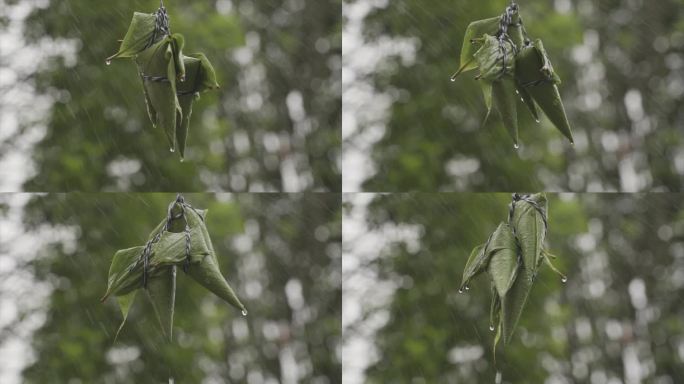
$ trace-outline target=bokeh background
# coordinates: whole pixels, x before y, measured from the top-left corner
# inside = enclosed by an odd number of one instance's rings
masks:
[[[453,83],[448,79],[457,68],[465,29],[470,22],[502,14],[509,0],[458,1],[382,0],[345,0],[343,7],[344,26],[343,37],[343,191],[363,191],[504,191],[529,190],[593,192],[682,191],[684,181],[684,0],[570,0],[518,1],[529,36],[542,39],[562,82],[560,89],[577,144],[572,147],[544,117],[539,125],[526,116],[520,127],[521,148],[517,152],[497,116],[481,127],[486,111],[480,88],[471,71]]]
[[[343,360],[345,383],[585,383],[600,384],[611,383],[679,383],[684,381],[684,196],[680,194],[627,195],[623,194],[549,194],[549,233],[546,247],[559,257],[554,264],[569,277],[565,285],[548,267],[541,268],[511,343],[498,351],[495,365],[491,351],[494,335],[489,329],[490,287],[486,277],[478,277],[466,294],[458,294],[463,268],[472,248],[484,242],[501,221],[506,221],[511,194],[463,194],[440,194],[345,195],[343,206]]]
[[[0,191],[178,191],[340,191],[341,49],[341,0],[322,1],[302,0],[261,1],[228,0],[164,1],[171,19],[171,30],[185,35],[185,52],[204,52],[216,68],[221,90],[204,93],[194,107],[185,162],[181,164],[177,153],[170,153],[162,132],[153,128],[147,116],[141,83],[133,60],[119,60],[106,67],[105,58],[116,52],[135,12],[154,12],[160,0],[124,0],[110,1],[70,0],[0,0]]]
[[[164,344],[156,318],[144,296],[139,296],[116,343],[112,341],[122,318],[115,301],[98,302],[105,290],[110,261],[116,250],[144,244],[150,231],[165,217],[167,205],[176,197],[172,194],[91,194],[73,193],[40,195],[0,194],[0,383],[143,383],[168,382],[169,371],[179,383],[339,383],[341,379],[341,214],[340,195],[322,194],[184,194],[186,201],[195,207],[208,209],[207,225],[223,272],[250,312],[246,317],[178,271],[173,345]]]

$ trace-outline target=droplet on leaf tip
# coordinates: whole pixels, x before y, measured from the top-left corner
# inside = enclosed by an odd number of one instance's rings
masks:
[[[464,288],[460,288],[458,292],[461,294],[464,292],[463,289]]]
[[[540,120],[539,119],[535,119],[536,124],[537,123],[540,123]]]
[[[184,162],[184,158],[180,158],[180,162],[183,163]]]
[[[515,143],[517,144],[514,144],[514,149],[519,149],[519,144]]]
[[[495,330],[495,326],[494,325],[490,325],[489,327],[490,331],[494,331]]]
[[[243,316],[247,316],[248,312],[246,310],[242,310],[241,312]]]
[[[170,148],[170,152],[173,152],[171,153],[175,152],[175,149],[174,148]]]
[[[106,64],[107,66],[111,65],[111,60],[106,60]]]
[[[564,283],[566,283],[568,279],[566,276],[562,276],[561,278],[561,282]]]

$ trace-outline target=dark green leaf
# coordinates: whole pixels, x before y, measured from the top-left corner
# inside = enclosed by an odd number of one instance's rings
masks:
[[[107,59],[109,61],[116,58],[127,58],[134,57],[145,49],[149,45],[154,43],[157,41],[152,41],[155,35],[156,21],[156,14],[141,13],[135,12],[128,30],[117,53]],[[159,35],[159,39],[163,38]]]
[[[492,236],[491,243],[497,246],[498,250],[494,251],[489,262],[487,269],[491,277],[497,292],[502,299],[512,285],[516,278],[518,267],[517,245],[510,226],[502,222]]]
[[[467,286],[471,279],[477,276],[481,272],[485,271],[488,257],[484,252],[484,243],[474,248],[471,253],[466,263],[463,274],[462,279],[460,290],[461,291]]]
[[[153,308],[162,330],[163,335],[168,341],[172,341],[173,329],[173,321],[175,306],[176,276],[176,265],[164,267],[158,276],[150,280],[147,285],[147,296]]]
[[[492,18],[475,21],[468,25],[465,34],[460,59],[461,72],[468,71],[477,68],[477,64],[473,60],[474,55],[478,48],[471,41],[486,34],[489,35],[495,35],[499,28],[500,17],[494,17]]]
[[[544,112],[557,129],[572,142],[574,142],[570,126],[562,101],[557,85],[554,82],[554,78],[550,79],[543,72],[545,54],[539,51],[536,47],[531,46],[529,47],[524,47],[519,54],[516,61],[516,79],[519,85],[527,90],[537,104]]]
[[[492,92],[493,98],[493,104],[516,147],[518,146],[518,130],[517,103],[515,89],[515,80],[510,76],[504,76],[499,80],[493,82]]]

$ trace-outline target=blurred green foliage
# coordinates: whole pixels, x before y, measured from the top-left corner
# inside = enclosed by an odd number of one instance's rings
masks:
[[[519,1],[521,15],[531,38],[541,38],[562,81],[560,89],[576,140],[574,147],[559,137],[546,117],[538,124],[524,112],[520,128],[521,150],[514,150],[497,116],[482,126],[486,110],[478,82],[469,74],[452,83],[448,78],[458,67],[458,60],[465,29],[470,22],[502,14],[508,2],[499,0],[426,2],[419,0],[395,0],[375,3],[364,23],[364,44],[388,47],[388,39],[404,39],[404,44],[415,45],[415,59],[409,49],[390,55],[377,48],[378,56],[387,55],[368,79],[377,93],[387,96],[390,102],[387,121],[360,121],[359,130],[344,141],[350,145],[367,131],[384,124],[384,136],[373,146],[370,155],[375,170],[361,186],[365,191],[504,191],[527,190],[565,191],[680,191],[684,185],[682,126],[684,122],[681,107],[684,102],[684,76],[680,67],[684,57],[684,8],[681,1],[635,2],[628,0]],[[372,2],[348,0],[350,3]]]
[[[295,372],[303,382],[340,383],[341,363],[336,352],[341,338],[341,248],[340,195],[279,194],[241,195],[186,194],[185,199],[195,207],[208,209],[207,225],[218,256],[221,269],[249,311],[247,318],[178,270],[174,343],[166,345],[148,300],[138,300],[134,303],[126,325],[115,345],[113,339],[122,315],[113,299],[101,304],[99,300],[105,290],[110,259],[117,249],[143,243],[151,231],[166,214],[167,205],[176,197],[171,194],[70,194],[35,196],[27,206],[25,221],[30,231],[52,227],[74,233],[73,244],[57,243],[42,251],[25,267],[39,282],[49,284],[52,288],[45,310],[45,322],[30,340],[36,359],[22,374],[25,383],[119,383],[126,382],[145,383],[166,381],[170,373],[178,383],[221,382],[280,382],[287,372]]]
[[[187,53],[204,52],[216,68],[221,90],[204,94],[194,108],[185,163],[181,163],[164,142],[164,133],[152,127],[146,115],[142,86],[134,63],[123,61],[105,65],[105,58],[116,52],[134,12],[154,12],[160,4],[155,0],[134,0],[99,2],[83,0],[51,1],[29,16],[26,32],[31,42],[38,44],[44,41],[76,41],[76,62],[59,58],[47,62],[28,80],[36,83],[39,94],[58,96],[47,122],[47,132],[32,153],[37,173],[23,185],[27,191],[96,191],[109,190],[142,191],[261,191],[340,190],[341,178],[337,165],[340,143],[340,102],[341,22],[339,2],[211,0],[187,2],[165,1],[171,20],[171,30],[185,35]],[[24,130],[37,129],[29,124]]]
[[[387,302],[362,301],[363,314],[344,333],[345,342],[365,328],[367,319],[385,319],[372,341],[377,349],[377,361],[372,360],[365,373],[369,383],[405,382],[418,383],[493,383],[499,370],[505,383],[581,382],[632,382],[635,369],[643,382],[676,383],[684,381],[684,310],[681,305],[684,294],[684,197],[680,194],[626,195],[617,194],[549,195],[549,234],[546,247],[559,257],[553,263],[570,278],[565,285],[547,266],[542,266],[511,343],[498,351],[495,366],[491,350],[494,333],[489,330],[490,288],[486,277],[475,279],[467,293],[457,294],[462,272],[472,248],[482,242],[508,215],[509,194],[412,194],[376,196],[368,208],[366,221],[372,231],[408,226],[418,233],[419,246],[410,246],[403,238],[390,243],[357,272],[362,274],[377,273],[377,286],[390,282],[395,290]]]

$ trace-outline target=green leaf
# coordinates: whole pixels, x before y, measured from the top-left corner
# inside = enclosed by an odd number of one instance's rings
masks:
[[[175,151],[176,146],[175,139],[176,122],[182,120],[182,110],[179,105],[176,93],[176,80],[177,74],[174,48],[171,47],[172,43],[176,45],[177,38],[167,37],[139,54],[136,59],[140,73],[149,78],[142,80],[146,95],[150,97],[148,101],[155,113],[149,117],[157,119],[152,124],[162,129],[166,135],[171,149]],[[163,81],[154,81],[148,77],[165,78]]]
[[[201,232],[209,249],[209,255],[204,256],[198,264],[194,263],[190,265],[187,272],[190,277],[203,286],[236,308],[242,311],[243,315],[247,313],[246,309],[220,271],[218,264],[218,260],[212,245],[210,237],[205,225],[203,217],[207,214],[205,210],[203,215],[192,209],[188,209],[186,212],[190,226],[197,226],[201,228]]]
[[[492,298],[490,306],[490,330],[499,323],[500,319],[501,305],[501,299],[498,294],[495,286],[493,281],[491,285],[491,290]]]
[[[561,277],[561,280],[564,284],[567,280],[567,277],[559,270],[557,269],[553,263],[552,264],[551,258],[555,258],[557,257],[543,250],[542,253],[542,257],[545,262],[552,270],[553,271]]]
[[[512,285],[516,278],[518,269],[517,245],[511,227],[507,224],[501,223],[492,236],[491,243],[495,245],[498,250],[494,251],[492,255],[487,268],[496,289],[500,297],[503,298]]]
[[[533,45],[536,50],[542,61],[542,66],[540,70],[545,77],[553,83],[557,85],[561,85],[561,80],[559,76],[555,72],[547,53],[544,47],[541,39],[536,39],[533,44]]]
[[[156,41],[151,41],[155,37],[156,19],[156,14],[152,14],[135,12],[128,30],[117,53],[107,59],[109,61],[118,58],[128,58],[133,57],[144,50],[149,44],[153,44],[164,37],[160,35]]]
[[[153,278],[148,282],[146,291],[148,299],[152,305],[163,334],[168,341],[172,341],[173,329],[173,321],[175,306],[176,276],[176,265],[164,267],[158,277]]]
[[[546,230],[544,222],[544,218],[546,214],[548,205],[545,195],[541,194],[530,195],[529,198],[534,204],[525,200],[519,200],[514,203],[514,212],[512,225],[514,229],[521,248],[523,261],[526,270],[532,279],[536,275],[538,263],[542,255],[543,244],[546,236]],[[542,210],[540,212],[537,207]]]
[[[536,122],[540,121],[537,109],[535,104],[531,96],[527,90],[523,87],[516,83],[516,89],[521,97],[523,103],[525,104],[532,115]]]
[[[181,157],[184,158],[186,144],[192,110],[192,105],[194,100],[199,97],[199,93],[211,89],[219,88],[216,78],[215,72],[211,64],[204,54],[198,53],[183,57],[186,70],[186,77],[185,81],[178,84],[177,87],[179,104],[182,110],[182,118],[178,123],[176,130],[176,139]]]
[[[479,245],[473,249],[466,263],[463,274],[462,278],[462,282],[459,291],[463,291],[467,286],[471,279],[477,276],[481,272],[485,271],[488,258],[484,251],[484,244]]]
[[[480,83],[482,89],[486,107],[487,108],[487,112],[484,119],[483,126],[487,121],[491,112],[492,106],[492,82],[482,79]]]
[[[473,59],[474,55],[478,48],[472,42],[475,38],[480,37],[486,34],[489,35],[495,35],[499,29],[500,17],[494,17],[488,19],[480,20],[470,23],[466,29],[460,59],[461,72],[472,70],[477,68],[477,63]]]
[[[131,266],[135,264],[143,251],[144,247],[140,246],[117,251],[113,257],[108,276],[108,285],[107,290],[101,301],[104,301],[112,294],[119,296],[129,293],[142,285],[142,281],[131,278],[131,275],[137,271],[130,271]],[[142,274],[142,265],[135,269]]]
[[[173,79],[183,81],[185,80],[186,73],[185,66],[183,58],[182,50],[184,46],[184,38],[181,34],[175,33],[168,37],[174,64],[175,73],[175,77],[169,77],[169,79]]]
[[[503,76],[500,80],[493,82],[492,92],[493,96],[493,104],[516,147],[518,146],[518,130],[517,103],[515,89],[515,80],[510,76]]]
[[[117,340],[120,333],[123,328],[126,321],[130,309],[135,299],[137,291],[135,290],[125,295],[121,295],[116,297],[119,306],[122,313],[123,317],[122,321],[115,335],[114,342]]]
[[[521,264],[518,266],[517,277],[503,299],[502,300],[502,318],[504,343],[508,344],[511,340],[518,323],[526,302],[533,283],[530,272],[526,270],[525,265]]]
[[[492,353],[493,353],[494,362],[496,365],[496,349],[502,335],[502,322],[500,322],[497,327],[497,331],[494,340]]]
[[[545,51],[541,51],[537,48],[533,46],[523,47],[517,57],[515,74],[518,85],[527,91],[557,129],[573,143],[574,141],[571,129],[557,85],[553,82],[560,81],[551,67],[553,75],[550,79],[544,72],[544,65]],[[543,45],[539,42],[539,46],[543,49]]]
[[[480,48],[474,55],[480,72],[477,79],[482,79],[492,81],[499,79],[505,75],[513,75],[515,67],[515,49],[512,43],[506,40],[500,41],[495,36],[487,35],[482,36],[482,44]]]

